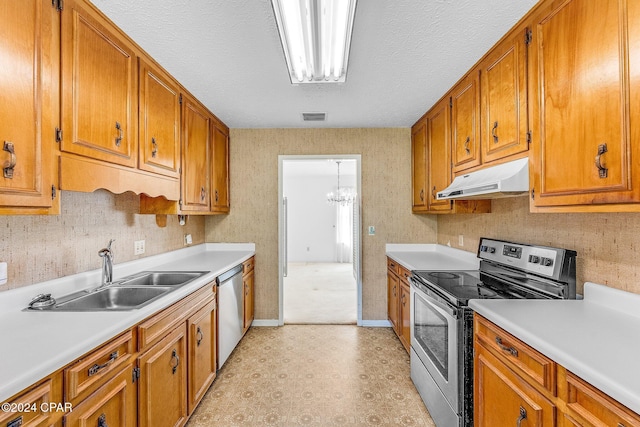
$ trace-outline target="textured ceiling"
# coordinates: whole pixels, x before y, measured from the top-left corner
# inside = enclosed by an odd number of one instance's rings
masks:
[[[359,0],[356,12],[347,80],[344,84],[323,84],[291,85],[288,75],[270,0],[92,0],[96,5],[231,128],[331,127],[409,127],[429,108],[500,38],[535,4],[537,0]],[[327,122],[302,122],[301,112],[327,112]]]

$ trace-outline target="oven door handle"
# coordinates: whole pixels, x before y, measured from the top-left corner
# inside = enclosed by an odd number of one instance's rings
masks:
[[[455,318],[457,317],[458,312],[457,308],[443,302],[440,297],[439,297],[432,292],[428,293],[418,287],[419,286],[414,285],[415,291],[427,302],[434,306],[436,308]],[[414,281],[412,278],[412,282]]]

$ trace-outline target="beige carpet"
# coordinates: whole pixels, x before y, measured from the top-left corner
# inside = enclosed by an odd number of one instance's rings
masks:
[[[250,329],[218,374],[217,378],[186,427],[253,427],[258,426],[295,427],[299,426],[322,427],[340,426],[435,427],[410,378],[409,356],[390,328],[368,328],[349,325],[288,325],[279,328],[263,327]]]
[[[357,289],[352,270],[352,265],[345,263],[288,263],[288,275],[284,279],[284,324],[357,324]]]

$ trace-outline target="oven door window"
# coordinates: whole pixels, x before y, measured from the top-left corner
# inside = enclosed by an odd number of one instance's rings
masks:
[[[414,330],[414,338],[433,363],[445,380],[448,380],[448,372],[449,326],[446,318],[441,314],[430,304],[417,294],[415,299]]]

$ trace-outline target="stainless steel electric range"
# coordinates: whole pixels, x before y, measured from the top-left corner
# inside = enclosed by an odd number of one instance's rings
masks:
[[[478,271],[412,271],[411,284],[411,377],[437,426],[442,427],[473,427],[473,312],[468,306],[469,299],[576,299],[576,251],[481,238],[477,254],[480,259],[480,266]]]

